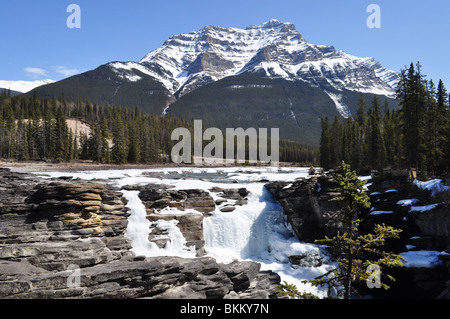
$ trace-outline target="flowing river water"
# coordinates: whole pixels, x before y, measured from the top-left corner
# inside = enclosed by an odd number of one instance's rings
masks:
[[[261,263],[261,270],[271,270],[279,274],[282,280],[296,285],[300,291],[310,292],[322,297],[326,295],[324,290],[301,282],[306,279],[312,279],[328,271],[332,266],[322,248],[317,245],[301,242],[297,239],[286,220],[281,206],[263,186],[269,181],[284,181],[291,182],[298,178],[308,178],[308,168],[235,168],[169,168],[138,170],[117,170],[46,173],[51,177],[69,176],[86,180],[101,180],[116,186],[155,184],[167,184],[179,190],[188,189],[202,189],[208,192],[212,187],[229,188],[246,188],[249,192],[246,205],[238,206],[231,212],[221,212],[219,208],[203,219],[203,231],[206,253],[220,262],[228,263],[234,260],[251,260]],[[147,219],[145,207],[138,195],[139,191],[131,191],[123,189],[122,192],[127,199],[130,210],[126,235],[132,242],[132,251],[138,255],[150,256],[177,256],[196,259],[195,247],[186,247],[186,241],[177,225],[178,221],[161,219],[153,224]],[[148,239],[151,226],[163,229],[171,238],[162,249]],[[302,267],[290,264],[289,257],[294,255],[313,256],[322,256],[322,265],[304,263]],[[172,208],[161,210],[159,214],[201,214],[192,210],[182,211]],[[209,193],[215,200],[219,198],[215,192]]]

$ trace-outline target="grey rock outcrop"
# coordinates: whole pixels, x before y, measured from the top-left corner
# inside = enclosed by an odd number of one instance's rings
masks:
[[[268,274],[259,274],[259,265],[255,263],[243,264],[235,273],[211,258],[184,259],[179,257],[155,257],[151,258],[131,257],[125,257],[119,260],[84,268],[55,272],[51,272],[26,263],[0,260],[0,268],[2,272],[0,279],[0,298],[26,299],[47,298],[53,299],[66,298],[149,298],[216,299],[236,297],[240,298],[253,297],[256,293],[258,297],[271,298],[275,297],[276,285],[279,281],[278,275],[272,273]],[[241,284],[236,290],[235,285],[237,279]],[[258,280],[253,280],[259,275]]]
[[[215,201],[216,205],[218,205],[221,212],[231,212],[235,210],[237,206],[242,206],[248,204],[248,200],[247,197],[250,192],[245,188],[230,188],[226,189],[218,187],[214,187],[209,190],[215,193],[221,198]]]
[[[154,211],[170,207],[176,208],[182,211],[184,210],[191,209],[207,214],[215,210],[215,203],[212,197],[206,191],[199,189],[175,190],[166,185],[152,184],[144,186],[125,186],[124,189],[131,190],[138,190],[140,198],[146,207],[148,213],[154,213]]]
[[[368,193],[370,197],[372,208],[362,211],[360,217],[359,231],[363,234],[372,233],[376,224],[383,224],[397,228],[402,230],[399,239],[389,239],[386,249],[395,253],[401,253],[410,250],[418,250],[449,251],[450,244],[449,237],[450,223],[448,207],[426,191],[417,188],[407,177],[388,177],[374,178],[368,186]],[[323,238],[327,236],[331,238],[339,232],[345,232],[343,225],[339,222],[338,215],[341,209],[338,198],[337,185],[331,176],[313,176],[305,180],[297,180],[292,183],[282,182],[274,182],[264,185],[281,204],[288,221],[299,239],[308,242]],[[449,255],[440,254],[439,258],[442,262],[432,267],[404,267],[388,271],[396,279],[389,291],[366,291],[376,298],[449,298],[448,280],[450,272]],[[302,255],[289,256],[290,262],[294,265],[311,265],[320,266],[321,262],[320,256],[312,254],[308,256]],[[412,206],[419,206],[415,211]]]
[[[66,269],[68,265],[74,263],[84,266],[93,265],[118,259],[125,255],[129,255],[130,242],[124,235],[126,229],[129,212],[121,193],[98,183],[78,183],[56,182],[48,183],[30,178],[23,177],[21,183],[15,184],[10,182],[2,183],[4,190],[0,194],[1,201],[0,212],[0,258],[10,260],[26,260],[33,265],[50,270],[61,270]],[[7,174],[2,174],[2,182],[10,180],[13,175]]]
[[[308,242],[312,242],[317,239],[321,239],[325,236],[334,237],[338,231],[343,231],[343,225],[338,219],[338,215],[342,207],[339,202],[337,190],[337,184],[331,177],[325,176],[313,177],[309,179],[297,180],[292,183],[284,182],[273,182],[265,185],[266,188],[282,206],[287,218],[299,240]]]
[[[218,263],[210,257],[185,259],[180,257],[150,257],[136,256],[130,251],[131,243],[125,236],[129,212],[125,199],[120,191],[106,184],[75,181],[68,179],[46,180],[30,175],[12,173],[4,169],[0,173],[0,295],[1,299],[126,298],[187,298],[191,299],[206,298],[212,299],[225,298],[275,298],[280,278],[276,273],[260,271],[260,265],[253,262],[236,263],[231,266]],[[179,226],[189,243],[202,247],[199,226],[204,214],[172,216],[179,220]],[[169,194],[173,201],[187,208],[191,205],[186,199],[200,198],[214,202],[198,190],[166,193],[162,190],[153,203]],[[208,203],[199,207],[210,207]]]

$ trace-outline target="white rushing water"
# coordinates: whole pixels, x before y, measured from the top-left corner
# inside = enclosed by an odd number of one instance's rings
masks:
[[[128,219],[128,223],[126,235],[132,242],[132,250],[136,255],[151,256],[170,256],[195,257],[195,249],[186,247],[186,241],[177,225],[178,221],[174,220],[167,221],[162,219],[152,224],[146,217],[147,213],[144,205],[138,195],[139,191],[131,191],[123,190],[123,195],[128,201],[127,205],[131,210],[131,214]],[[148,237],[149,235],[151,226],[161,229],[167,232],[168,236],[162,236],[159,238],[167,238],[169,239],[164,247],[160,248],[153,242],[149,241]]]
[[[264,189],[261,183],[245,185],[250,192],[248,196],[248,204],[243,206],[236,206],[236,210],[232,212],[223,213],[218,210],[210,217],[204,219],[203,225],[206,248],[208,252],[220,261],[229,262],[233,259],[245,259],[257,257],[262,257],[264,253],[268,251],[269,247],[269,238],[274,230],[274,226],[281,222],[282,216],[282,207],[278,202],[274,202],[267,190]]]
[[[215,186],[222,188],[245,188],[250,192],[247,197],[249,203],[238,207],[232,212],[222,213],[218,205],[212,216],[202,219],[206,253],[220,262],[228,263],[234,260],[251,260],[261,263],[261,270],[271,270],[278,273],[283,281],[295,284],[302,291],[308,291],[324,298],[325,291],[301,282],[305,280],[314,278],[329,270],[331,266],[321,248],[317,245],[299,242],[286,220],[281,206],[264,187],[264,180],[273,181],[277,180],[293,182],[296,177],[307,177],[308,168],[301,168],[280,170],[271,168],[228,168],[220,169],[220,183],[213,180],[218,177],[219,169],[166,168],[162,169],[138,170],[122,170],[67,173],[51,173],[46,177],[55,177],[71,175],[75,178],[91,180],[96,179],[107,179],[110,183],[120,187],[126,185],[155,183],[172,185],[176,189],[202,189],[207,191]],[[136,191],[122,190],[130,209],[126,236],[132,240],[132,250],[136,255],[153,256],[175,256],[195,258],[195,247],[186,247],[186,241],[177,225],[177,220],[162,220],[152,223],[146,218],[146,210]],[[305,267],[293,266],[289,261],[289,257],[294,255],[315,256],[321,255],[323,263],[317,267]],[[148,239],[151,226],[164,231],[167,241],[164,247],[160,248]],[[173,208],[158,212],[162,214],[176,214],[197,213],[189,211],[182,212]],[[157,178],[147,173],[160,172],[162,177]],[[218,199],[217,193],[209,192],[214,199]],[[182,174],[202,174],[197,176],[186,176]],[[224,181],[235,181],[228,184]]]
[[[218,210],[209,218],[205,218],[203,224],[206,249],[209,255],[221,262],[229,263],[234,260],[251,260],[261,263],[261,270],[271,270],[278,273],[283,281],[295,284],[300,290],[310,292],[321,297],[326,297],[325,289],[313,287],[301,281],[308,279],[312,279],[328,271],[332,266],[320,246],[301,242],[297,239],[286,219],[281,206],[264,187],[264,183],[254,183],[250,184],[239,184],[238,187],[245,187],[251,192],[248,196],[248,204],[243,206],[237,206],[236,210],[230,213],[223,213]],[[306,267],[292,266],[288,257],[297,255],[312,256],[323,256],[323,265],[316,267]]]

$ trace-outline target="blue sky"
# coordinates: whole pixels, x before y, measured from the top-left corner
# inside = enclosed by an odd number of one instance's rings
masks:
[[[3,37],[0,52],[0,80],[29,80],[49,78],[59,80],[75,73],[83,72],[112,61],[138,61],[149,52],[159,46],[171,35],[195,31],[207,25],[242,28],[275,19],[293,23],[306,40],[311,43],[331,45],[350,54],[363,57],[373,56],[386,67],[398,71],[413,62],[420,61],[423,67],[423,73],[436,82],[441,78],[450,89],[450,1],[442,0],[413,1],[399,0],[392,1],[378,0],[326,0],[322,1],[300,0],[230,0],[226,1],[204,0],[181,1],[177,0],[154,1],[134,0],[123,1],[85,0],[20,0],[22,1],[3,1],[0,11],[0,27]],[[65,23],[69,15],[65,10],[73,2],[81,7],[81,29],[69,29]],[[366,12],[367,6],[373,3],[381,7],[381,29],[369,29],[365,22],[370,14]]]

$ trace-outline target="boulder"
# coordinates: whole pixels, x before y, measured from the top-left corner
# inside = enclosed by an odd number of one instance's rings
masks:
[[[306,180],[297,180],[292,183],[284,182],[273,182],[265,184],[265,188],[279,201],[287,218],[299,240],[309,242],[313,242],[326,236],[333,237],[339,232],[344,231],[344,226],[339,220],[338,216],[342,207],[339,201],[337,190],[338,184],[330,177],[325,175],[318,177],[316,176]]]
[[[233,283],[233,287],[236,292],[242,291],[250,287],[252,280],[256,277],[259,272],[261,265],[250,261],[245,261],[243,262],[235,262],[228,264],[223,265],[222,268],[223,270],[231,280]]]
[[[212,192],[218,193],[218,196],[222,198],[216,200],[216,205],[225,205],[219,209],[224,212],[230,212],[235,210],[235,206],[240,206],[247,205],[248,201],[247,197],[250,192],[245,188],[236,188],[226,189],[218,187],[214,187],[209,190]]]
[[[232,205],[229,205],[225,206],[221,208],[220,209],[221,212],[231,212],[235,210],[236,208],[236,207]]]
[[[140,189],[139,197],[150,212],[152,212],[156,209],[158,210],[170,207],[175,207],[180,210],[192,209],[204,213],[209,213],[215,210],[215,202],[208,192],[200,189],[178,190],[173,190],[166,187],[153,184],[151,184],[146,187]]]
[[[437,250],[443,250],[449,246],[450,246],[450,219],[449,208],[444,205],[440,205],[433,209],[427,211],[410,214],[412,219],[415,224],[420,230],[422,236],[429,237],[433,237],[434,248]]]
[[[291,264],[296,265],[302,267],[320,267],[322,264],[322,256],[317,252],[318,253],[313,253],[297,255],[292,255],[288,257]]]

